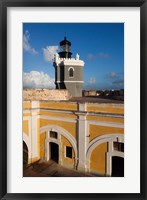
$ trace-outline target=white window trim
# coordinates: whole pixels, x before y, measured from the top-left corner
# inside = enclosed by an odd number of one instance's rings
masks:
[[[68,71],[72,68],[74,72],[76,70],[72,67],[70,67],[69,66]]]
[[[72,159],[73,158],[73,153],[72,153],[72,157],[71,158],[66,156],[67,147],[70,147],[70,146],[67,146],[67,144],[64,149],[64,155],[65,155],[65,158]],[[72,148],[72,147],[71,147]],[[73,149],[72,150],[73,150]]]
[[[74,78],[74,71],[75,71],[73,67],[69,67],[68,70],[69,74],[69,78]],[[74,70],[73,71],[73,76],[70,76],[70,69]]]

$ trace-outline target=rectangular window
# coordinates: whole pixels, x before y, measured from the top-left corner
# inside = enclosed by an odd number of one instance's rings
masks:
[[[114,150],[122,152],[124,152],[124,143],[116,142],[113,143]]]
[[[50,137],[52,138],[56,138],[57,140],[57,132],[51,131],[50,132]]]
[[[72,158],[72,147],[66,146],[66,157],[68,158]]]

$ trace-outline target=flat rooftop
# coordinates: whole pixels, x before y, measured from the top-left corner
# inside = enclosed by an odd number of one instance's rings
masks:
[[[84,102],[91,103],[109,103],[120,104],[124,104],[124,102],[123,98],[113,99],[115,98],[109,97],[74,97],[68,100],[70,102],[75,102],[86,103]]]

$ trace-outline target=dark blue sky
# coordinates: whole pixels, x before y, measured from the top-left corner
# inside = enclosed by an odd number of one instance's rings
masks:
[[[80,59],[84,60],[85,64],[84,71],[84,89],[120,89],[124,88],[124,23],[23,23],[23,45],[24,49],[23,54],[23,68],[25,79],[24,83],[26,86],[33,87],[33,80],[37,88],[37,83],[45,85],[45,81],[39,80],[39,76],[37,76],[37,72],[41,72],[42,80],[45,76],[47,82],[50,78],[51,84],[54,77],[54,69],[52,65],[52,57],[55,52],[59,52],[58,46],[60,41],[64,39],[65,33],[68,40],[72,43],[71,50],[73,54],[72,57],[75,57],[76,53],[80,54]],[[46,74],[50,77],[48,78]]]

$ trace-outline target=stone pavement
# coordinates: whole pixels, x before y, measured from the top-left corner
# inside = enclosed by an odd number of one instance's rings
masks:
[[[78,172],[79,171],[68,169],[66,168],[61,166],[55,162],[51,160],[47,162],[43,161],[39,161],[33,164],[26,166],[24,166],[23,172],[23,176],[26,177],[97,177],[95,176],[99,177],[99,175],[94,175],[94,174]]]

